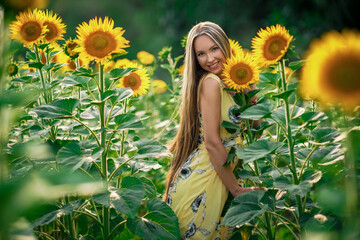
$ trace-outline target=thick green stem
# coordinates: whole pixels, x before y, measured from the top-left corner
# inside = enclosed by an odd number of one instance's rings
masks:
[[[106,146],[106,134],[105,127],[106,123],[105,118],[105,102],[102,102],[99,107],[100,123],[101,130],[100,137],[100,144],[103,150],[101,161],[102,172],[105,179],[103,179],[107,181],[107,169],[106,152],[105,150]],[[103,71],[104,67],[101,63],[100,65],[99,78],[99,97],[101,100],[101,95],[104,93],[105,89],[105,81]]]
[[[288,144],[291,166],[291,170],[293,174],[293,178],[294,184],[299,184],[299,178],[298,180],[296,165],[294,151],[294,143],[290,124],[291,120],[290,114],[289,103],[287,98],[284,99],[285,107],[285,117],[287,133],[286,136]],[[284,93],[287,89],[287,85],[285,75],[285,64],[284,60],[283,60],[279,62],[282,85],[282,90]],[[302,212],[303,212],[301,200],[300,196],[297,195],[296,197],[298,209],[299,217]]]
[[[103,212],[103,239],[107,239],[109,235],[110,231],[110,218],[109,209],[104,206],[102,210]]]
[[[101,165],[102,175],[104,182],[106,190],[108,186],[107,170],[108,171],[107,161],[106,142],[106,132],[105,127],[106,123],[105,116],[105,102],[101,102],[99,109],[101,133],[100,134],[100,145],[103,150],[101,157]],[[107,239],[109,235],[110,231],[110,220],[109,209],[105,207],[103,207],[103,239]],[[99,71],[99,99],[101,99],[101,95],[105,92],[105,90],[104,65],[100,64]]]
[[[67,217],[69,229],[70,234],[72,239],[76,240],[77,238],[76,229],[75,224],[73,220],[73,214],[71,213],[67,215]],[[65,201],[68,205],[70,202],[70,201],[69,197],[65,197]]]
[[[51,90],[49,93],[46,89],[46,80],[44,77],[42,69],[38,69],[38,70],[40,77],[43,90],[43,96],[45,104],[52,102],[52,98],[53,98]],[[50,136],[52,141],[55,141],[56,139],[57,131],[55,128],[55,126],[52,126],[52,122],[51,120],[47,120],[47,122],[50,126],[50,130],[49,134]],[[41,63],[41,58],[39,52],[38,46],[35,43],[34,45],[34,49],[36,57],[37,62]],[[48,75],[48,80],[51,84],[51,73],[49,70]],[[48,64],[48,58],[50,57],[46,55],[46,61]]]
[[[122,158],[125,154],[125,152],[124,143],[127,135],[127,131],[122,131],[121,134],[121,140],[120,138],[121,144],[120,155]]]
[[[295,184],[298,184],[298,180],[296,168],[295,158],[294,151],[294,147],[290,122],[291,122],[290,112],[288,99],[284,98],[285,108],[285,117],[287,133],[287,139],[289,150],[290,155],[291,167],[293,174],[293,179]],[[280,70],[282,83],[282,90],[284,93],[287,89],[287,86],[285,76],[285,65],[284,60],[283,60],[279,62],[280,66]]]
[[[269,213],[266,212],[265,214],[266,224],[268,238],[269,240],[273,240],[274,238],[272,231],[271,225],[271,221]]]
[[[346,197],[345,206],[344,226],[343,235],[344,239],[349,239],[355,236],[359,236],[360,232],[359,227],[360,227],[359,212],[359,188],[357,179],[359,177],[357,173],[359,166],[356,158],[358,158],[356,148],[359,147],[355,144],[359,134],[359,130],[351,130],[348,132],[345,144],[347,148],[345,156],[345,169],[346,173],[345,178],[345,188],[344,186]],[[344,125],[347,127],[348,123],[345,119]]]
[[[47,73],[47,80],[51,85],[52,81],[52,77],[51,70],[48,70]],[[45,54],[46,60],[46,64],[50,64],[51,59],[50,58],[50,53],[49,51],[46,51],[46,56]],[[53,94],[51,90],[49,92],[49,102],[52,102],[53,100]],[[47,46],[46,49],[48,50],[49,46]]]
[[[40,77],[43,90],[44,100],[46,104],[49,103],[49,99],[47,95],[46,87],[46,83],[41,69],[38,69]],[[42,62],[41,61],[38,48],[36,44],[34,44],[34,49],[36,57],[38,63]]]

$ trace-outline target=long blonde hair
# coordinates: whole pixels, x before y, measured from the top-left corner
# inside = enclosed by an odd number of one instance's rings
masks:
[[[198,146],[199,130],[200,125],[198,101],[198,90],[200,79],[206,72],[198,64],[194,48],[194,42],[195,38],[201,35],[207,35],[214,41],[221,50],[226,58],[231,57],[231,51],[229,41],[227,36],[220,26],[211,22],[201,22],[196,25],[189,31],[186,44],[184,64],[185,66],[182,90],[182,102],[179,128],[170,148],[170,150],[173,154],[174,157],[170,167],[166,182],[166,190],[164,196],[164,200],[167,199],[170,186],[173,181],[174,177],[183,165],[188,157]]]

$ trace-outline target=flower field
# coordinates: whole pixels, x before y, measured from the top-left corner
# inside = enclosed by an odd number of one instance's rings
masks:
[[[46,10],[28,9],[20,12],[8,27],[1,20],[0,74],[0,239],[77,239],[81,240],[102,239],[181,239],[176,215],[162,199],[165,187],[165,180],[172,156],[167,147],[175,135],[178,126],[181,86],[184,69],[182,55],[174,57],[171,46],[165,46],[156,54],[140,51],[135,59],[128,59],[126,54],[132,51],[130,42],[126,37],[126,31],[110,18],[95,17],[78,25],[75,39],[65,39],[66,25],[56,13]],[[233,58],[227,60],[223,72],[224,80],[239,107],[232,110],[234,115],[241,118],[240,126],[225,121],[221,124],[230,132],[241,129],[244,146],[231,148],[228,161],[235,157],[241,159],[234,172],[240,184],[247,187],[261,187],[265,189],[245,193],[233,199],[229,197],[224,210],[220,230],[233,229],[233,239],[360,239],[359,173],[360,155],[360,33],[350,30],[328,32],[313,41],[302,58],[294,50],[295,38],[284,26],[274,25],[259,30],[252,40],[252,50],[245,49],[234,39],[230,40]],[[167,79],[156,79],[155,72],[159,67],[167,72]],[[261,123],[258,127],[252,124],[259,119]]]

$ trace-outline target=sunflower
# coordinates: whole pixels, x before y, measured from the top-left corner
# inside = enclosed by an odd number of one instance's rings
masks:
[[[124,58],[126,59],[120,59],[115,62],[114,60],[111,60],[104,64],[104,71],[110,72],[113,68],[126,68],[127,64],[131,63],[133,61],[129,61],[131,60]],[[95,69],[99,69],[99,64],[95,64]],[[137,62],[134,63],[138,64]]]
[[[94,17],[96,18],[90,20],[89,23],[84,22],[79,26],[76,29],[79,47],[78,52],[79,50],[80,54],[87,58],[91,61],[94,60],[98,61],[103,65],[107,60],[111,58],[111,54],[125,52],[124,48],[129,47],[128,42],[122,35],[126,31],[119,27],[114,28],[114,21],[106,16],[104,20],[101,18]]]
[[[185,66],[182,64],[178,69],[179,74],[184,74]]]
[[[67,58],[67,62],[65,62],[69,64],[64,67],[64,71],[71,70],[76,70],[77,66],[76,67],[76,62],[74,61],[78,61],[79,63],[79,67],[86,67],[89,63],[90,62],[86,59],[82,59],[80,58],[76,60],[74,59],[73,61],[71,58]]]
[[[139,60],[141,64],[146,65],[150,65],[154,62],[155,58],[153,55],[148,52],[144,51],[141,51],[137,53],[137,57]]]
[[[250,49],[246,48],[242,48],[242,50],[244,53],[248,53],[248,54],[252,55],[253,53]]]
[[[258,83],[259,77],[259,68],[256,62],[255,62],[250,54],[242,52],[240,52],[237,56],[227,60],[226,65],[225,63],[222,75],[224,77],[223,81],[228,87],[240,91],[249,88],[250,90],[250,85]]]
[[[46,10],[45,15],[45,19],[43,24],[47,29],[48,30],[45,35],[45,39],[49,42],[52,42],[58,40],[63,39],[63,35],[65,32],[65,28],[66,28],[65,24],[62,23],[62,20],[55,12],[54,15],[52,11],[50,11]]]
[[[243,50],[242,49],[242,48],[236,40],[229,39],[230,47],[232,55],[233,56],[237,56],[238,52]]]
[[[10,63],[7,68],[7,72],[10,77],[11,75],[11,77],[16,75],[19,71],[19,70],[18,66],[14,63]]]
[[[79,56],[79,52],[75,50],[79,46],[77,42],[70,38],[71,39],[66,40],[65,42],[64,49],[64,53],[69,56],[69,57],[73,59],[78,57]]]
[[[16,17],[16,21],[13,21],[10,26],[10,32],[11,38],[17,40],[22,43],[28,46],[32,46],[33,43],[37,43],[41,40],[45,33],[47,29],[43,26],[44,20],[44,14],[41,10],[35,9],[33,10],[29,10],[25,12],[20,12]]]
[[[62,73],[68,70],[75,70],[76,66],[75,61],[79,61],[80,66],[84,66],[90,63],[85,59],[72,59],[67,55],[65,53],[60,45],[55,42],[51,42],[49,46],[51,50],[51,52],[57,52],[57,54],[52,57],[53,58],[48,60],[51,62],[62,64],[67,63],[67,65],[63,66],[61,69]],[[45,51],[41,50],[40,53],[40,59],[41,63],[45,65],[47,62],[45,54],[46,54]]]
[[[118,84],[115,86],[122,88],[131,88],[134,92],[134,96],[140,95],[140,96],[145,94],[149,88],[150,84],[150,79],[145,68],[141,68],[141,66],[132,62],[128,64],[124,67],[131,68],[138,68],[138,70],[136,70],[128,75],[120,79]]]
[[[167,84],[163,80],[159,80],[157,79],[152,81],[151,86],[153,90],[155,93],[159,93],[160,94],[165,92],[167,88]]]
[[[285,27],[279,25],[275,25],[277,26],[266,27],[266,29],[261,29],[257,34],[257,36],[252,39],[252,43],[253,53],[255,58],[261,65],[266,67],[274,64],[284,57],[288,49],[293,38]]]
[[[172,48],[173,47],[170,47],[166,46],[162,48],[158,54],[158,58],[160,61],[161,62],[166,61],[171,54]]]
[[[76,70],[77,66],[76,68],[76,62],[74,61],[79,61],[79,67],[86,67],[89,63],[90,62],[86,59],[82,59],[80,58],[76,60],[74,59],[73,61],[71,58],[67,58],[66,64],[67,63],[69,64],[67,65],[63,68],[64,71],[71,70]]]
[[[130,62],[131,64],[131,61],[129,59],[125,58],[123,59],[121,59],[117,60],[114,66],[114,68],[122,68],[126,67]]]
[[[301,73],[301,80],[299,84],[300,93],[304,98],[308,98],[319,101],[322,105],[333,104],[337,104],[342,105],[346,110],[351,110],[360,105],[360,33],[353,31],[344,31],[341,33],[334,31],[324,34],[321,38],[312,41],[306,55],[306,62]]]
[[[88,59],[84,58],[80,58],[74,59],[70,57],[63,51],[61,52],[59,52],[54,58],[57,62],[62,64],[67,63],[61,70],[64,72],[70,70],[76,70],[76,61],[78,61],[79,65],[79,67],[86,66],[90,63],[89,62]]]
[[[65,52],[64,48],[66,47],[65,44],[61,46],[55,42],[51,42],[49,46],[50,47],[52,52],[57,52],[57,54],[53,56],[50,60],[51,62],[55,62],[61,64],[63,64],[68,63],[60,69],[63,73],[64,72],[68,70],[75,70],[76,66],[75,61],[78,61],[80,66],[83,66],[89,64],[89,61],[86,59],[80,59],[82,58],[74,59],[70,58]],[[42,50],[41,55],[41,61],[44,65],[46,62],[45,55]]]

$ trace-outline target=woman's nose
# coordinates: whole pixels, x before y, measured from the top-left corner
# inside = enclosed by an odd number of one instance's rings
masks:
[[[207,57],[207,61],[210,62],[211,62],[215,59],[214,58],[213,54],[209,53]]]

